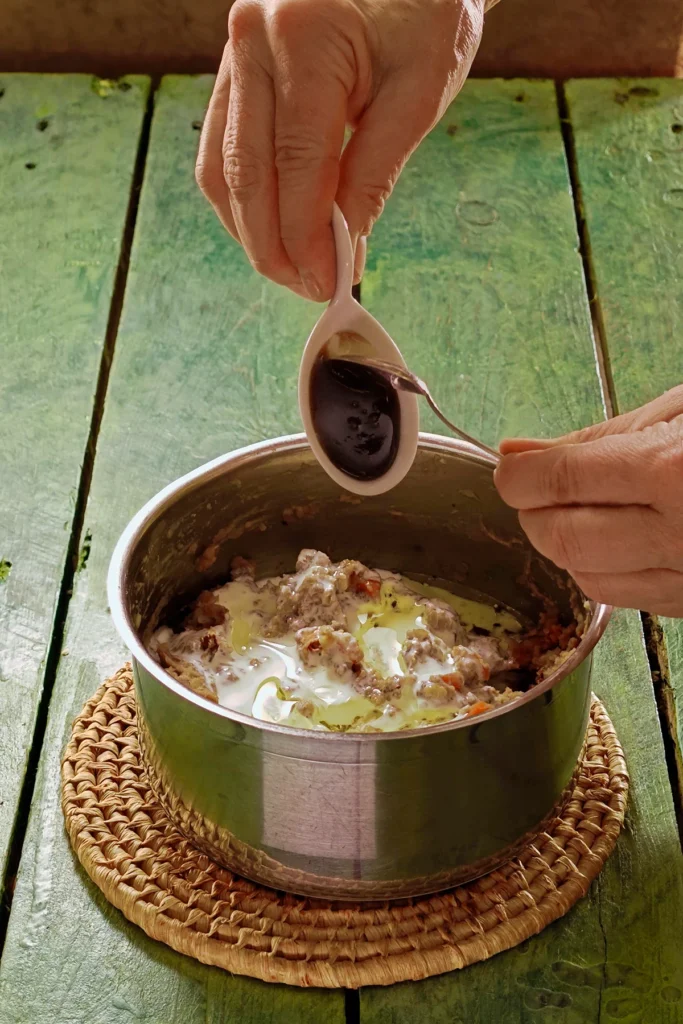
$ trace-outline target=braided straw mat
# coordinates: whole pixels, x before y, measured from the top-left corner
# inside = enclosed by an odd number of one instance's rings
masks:
[[[433,896],[390,902],[351,904],[299,897],[260,886],[219,867],[178,833],[152,795],[139,754],[132,674],[128,666],[102,685],[75,721],[62,766],[63,806],[69,838],[84,868],[112,904],[150,936],[200,961],[263,980],[300,986],[355,987],[419,979],[467,966],[518,944],[564,914],[588,889],[615,845],[624,817],[629,782],[622,750],[604,706],[594,697],[585,753],[573,793],[562,814],[503,867],[471,883]]]

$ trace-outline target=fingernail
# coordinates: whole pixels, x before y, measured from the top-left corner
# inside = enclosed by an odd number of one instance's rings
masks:
[[[309,298],[315,301],[321,301],[323,298],[323,291],[316,277],[309,271],[300,271],[300,276],[302,284]]]
[[[365,267],[367,252],[367,236],[360,236],[356,246],[354,262],[354,284],[358,284],[362,279]]]

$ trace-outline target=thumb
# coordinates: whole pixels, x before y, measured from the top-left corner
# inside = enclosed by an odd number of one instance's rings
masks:
[[[614,421],[604,421],[552,439],[518,438],[506,438],[500,442],[499,449],[502,455],[517,454],[525,452],[546,450],[563,445],[584,443],[616,432],[614,429],[610,429]]]
[[[603,437],[617,434],[634,433],[660,422],[670,422],[683,414],[683,385],[678,385],[654,400],[635,410],[570,433],[556,439],[542,440],[523,438],[503,440],[499,447],[503,455],[550,448],[560,445],[585,443]]]
[[[381,213],[408,158],[436,122],[439,112],[433,93],[426,88],[415,87],[414,79],[396,79],[388,79],[361,118],[342,155],[339,181],[336,199],[346,219],[354,248],[360,237],[367,236]]]
[[[577,430],[553,439],[546,440],[526,438],[506,439],[501,442],[499,448],[501,454],[506,455],[538,450],[544,450],[562,445],[580,444],[617,434],[623,434],[640,430],[649,423],[645,421],[644,413],[647,406],[622,415]],[[646,418],[651,422],[656,422],[650,417]]]

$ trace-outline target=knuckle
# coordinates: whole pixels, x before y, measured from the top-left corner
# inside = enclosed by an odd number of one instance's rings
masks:
[[[338,165],[337,159],[329,155],[324,154],[321,149],[321,140],[319,136],[302,128],[286,133],[279,132],[275,141],[275,161],[278,172],[295,177],[299,176],[304,177],[308,180],[313,170],[317,171],[327,164],[336,169]]]
[[[549,537],[550,557],[559,567],[564,568],[579,567],[582,555],[582,546],[574,524],[572,515],[559,512],[555,512],[551,515],[549,527]]]
[[[577,460],[575,456],[575,447],[568,445],[556,449],[547,474],[546,481],[547,496],[554,504],[566,504],[571,502],[572,498],[577,492],[578,477]]]
[[[307,32],[310,28],[311,17],[323,13],[325,9],[331,7],[330,0],[274,0],[269,11],[269,26],[275,36],[283,38],[291,38],[301,31]],[[335,2],[334,6],[338,6]]]
[[[197,160],[195,166],[195,180],[202,193],[207,196],[214,190],[215,180],[215,175],[211,172],[209,164],[200,156]]]
[[[392,182],[386,182],[380,183],[366,182],[358,189],[357,201],[362,210],[365,219],[361,230],[362,234],[368,234],[372,226],[382,214],[386,203],[392,192]]]
[[[232,46],[239,46],[262,26],[262,14],[260,4],[254,0],[237,0],[231,8],[228,19],[229,38]]]
[[[261,191],[264,181],[264,168],[262,162],[251,152],[247,148],[227,142],[223,154],[223,173],[225,181],[231,193],[238,202],[249,200]]]
[[[294,0],[276,0],[271,6],[269,17],[269,25],[275,35],[280,36],[288,36],[292,28],[296,28],[299,22],[300,12],[300,5]]]

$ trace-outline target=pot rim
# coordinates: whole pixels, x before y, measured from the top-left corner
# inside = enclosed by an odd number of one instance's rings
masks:
[[[311,738],[311,731],[262,721],[245,714],[227,709],[200,696],[173,678],[152,658],[138,638],[127,610],[124,592],[124,580],[129,559],[138,539],[162,512],[174,504],[180,494],[192,490],[198,481],[220,475],[225,466],[238,469],[241,464],[265,455],[311,449],[305,434],[298,433],[258,442],[227,453],[198,467],[163,488],[134,515],[119,538],[111,558],[107,580],[108,603],[116,629],[133,657],[153,677],[182,700],[188,701],[212,715],[264,732]],[[580,642],[565,661],[541,683],[534,686],[516,701],[471,718],[460,719],[429,726],[383,733],[339,732],[314,732],[316,738],[325,736],[328,743],[362,742],[368,744],[421,737],[468,728],[515,711],[550,690],[589,656],[604,633],[612,613],[612,607],[590,600],[591,620]],[[418,450],[449,451],[493,467],[497,464],[495,459],[476,447],[456,438],[420,432]]]

